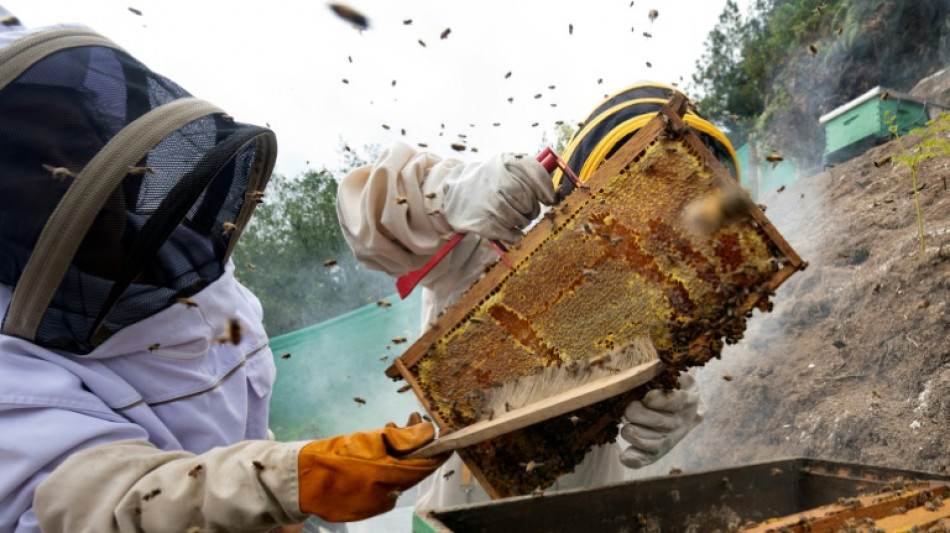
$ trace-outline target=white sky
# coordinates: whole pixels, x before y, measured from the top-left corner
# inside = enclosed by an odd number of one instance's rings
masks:
[[[359,32],[331,12],[326,1],[116,0],[0,0],[28,26],[70,22],[85,24],[117,42],[152,69],[172,79],[193,94],[217,104],[241,121],[272,126],[280,144],[276,172],[295,176],[309,167],[339,169],[341,139],[355,148],[374,143],[386,145],[398,140],[428,143],[430,151],[473,161],[497,151],[536,152],[542,145],[544,132],[553,144],[555,120],[577,123],[608,94],[644,78],[686,87],[707,35],[717,22],[726,0],[634,0],[591,0],[574,2],[545,0],[353,0],[346,3],[370,18],[370,30]],[[449,145],[459,140],[458,134],[467,135],[467,144],[480,150],[478,154],[453,152]],[[657,8],[660,16],[651,24],[646,13]],[[451,27],[449,38],[440,40],[440,32]],[[129,12],[129,6],[142,11],[142,17]],[[739,1],[742,11],[750,0]]]

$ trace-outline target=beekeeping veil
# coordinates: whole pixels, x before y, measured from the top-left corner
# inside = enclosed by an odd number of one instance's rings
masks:
[[[32,34],[0,49],[0,283],[13,287],[13,298],[3,317],[2,333],[78,354],[87,354],[113,333],[201,290],[219,277],[270,176],[276,154],[276,139],[271,130],[237,122],[213,105],[193,97],[171,81],[155,73],[107,39],[84,29],[55,29]]]

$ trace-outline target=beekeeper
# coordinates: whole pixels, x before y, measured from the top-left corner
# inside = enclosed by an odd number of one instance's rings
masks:
[[[398,458],[432,439],[433,427],[414,418],[407,425],[313,441],[283,443],[267,440],[268,404],[276,372],[257,299],[236,280],[229,254],[262,193],[273,166],[276,146],[271,130],[237,122],[212,105],[196,99],[170,81],[154,73],[112,43],[82,27],[30,32],[0,7],[0,308],[4,312],[0,345],[0,531],[32,532],[89,531],[265,531],[317,515],[328,521],[355,521],[392,509],[398,495],[435,470],[442,461]]]
[[[556,202],[552,178],[533,157],[503,153],[479,163],[464,163],[417,150],[400,142],[384,150],[374,163],[351,171],[341,182],[336,206],[344,235],[359,260],[368,267],[397,277],[421,267],[446,244],[443,236],[464,232],[466,236],[423,280],[423,329],[434,323],[440,312],[455,302],[484,272],[484,266],[498,258],[488,241],[495,238],[511,244],[521,239],[523,230],[539,215],[542,206]],[[655,462],[680,441],[702,419],[700,402],[692,377],[685,373],[681,378],[681,389],[671,391],[655,390],[627,406],[620,435],[627,445],[609,444],[592,450],[574,472],[557,479],[556,490],[623,481],[624,467],[638,468]],[[488,500],[488,495],[480,488],[469,486],[465,476],[436,475],[422,483],[417,508],[436,508]],[[462,472],[462,461],[454,454],[439,473]]]

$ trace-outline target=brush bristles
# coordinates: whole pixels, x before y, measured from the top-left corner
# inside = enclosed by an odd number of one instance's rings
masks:
[[[486,392],[484,406],[481,410],[480,420],[488,420],[495,416],[553,396],[644,363],[657,360],[659,357],[651,340],[647,337],[641,337],[624,346],[616,348],[602,355],[557,366],[548,367],[538,374],[504,382]]]

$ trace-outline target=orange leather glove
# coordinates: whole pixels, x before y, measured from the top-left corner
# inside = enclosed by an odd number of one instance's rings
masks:
[[[301,511],[316,515],[329,522],[359,521],[393,509],[400,493],[416,484],[436,470],[448,458],[449,454],[427,459],[399,459],[434,439],[434,429],[431,423],[422,423],[418,414],[414,414],[405,428],[399,428],[390,422],[386,427],[370,432],[361,432],[312,442],[302,447],[298,460]]]

